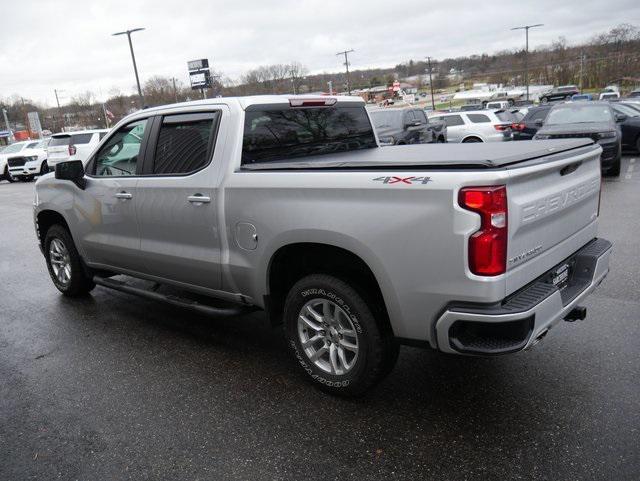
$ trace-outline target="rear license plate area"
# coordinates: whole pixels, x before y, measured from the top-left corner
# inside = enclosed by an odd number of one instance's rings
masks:
[[[561,290],[567,287],[572,277],[573,271],[574,269],[575,259],[571,259],[564,262],[553,268],[548,274],[546,282],[551,284]]]

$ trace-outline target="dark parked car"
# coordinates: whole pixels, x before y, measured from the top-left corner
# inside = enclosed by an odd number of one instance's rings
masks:
[[[543,106],[531,107],[525,116],[520,122],[515,124],[512,126],[513,140],[532,140],[533,137],[543,124],[548,114],[552,107],[551,105],[541,105]]]
[[[391,145],[398,145],[441,142],[446,141],[446,134],[442,133],[442,139],[439,138],[437,134],[430,126],[425,113],[422,109],[416,108],[408,109],[387,109],[371,110],[369,113],[381,144],[386,146]]]
[[[629,93],[628,98],[640,98],[640,89],[636,89]]]
[[[624,117],[615,114],[609,102],[596,101],[592,102],[573,102],[558,104],[551,108],[543,125],[534,136],[534,140],[566,138],[582,138],[587,137],[592,139],[602,147],[601,162],[602,171],[606,174],[616,176],[620,174],[621,156],[621,130],[618,121],[623,121]]]
[[[640,152],[640,109],[637,109],[632,106],[621,103],[616,103],[611,105],[612,108],[620,120],[620,125],[622,133],[622,146],[623,150],[634,150]]]
[[[568,85],[564,86],[561,86],[554,88],[540,96],[540,103],[546,103],[554,101],[570,100],[573,95],[581,94],[579,90],[575,85]]]

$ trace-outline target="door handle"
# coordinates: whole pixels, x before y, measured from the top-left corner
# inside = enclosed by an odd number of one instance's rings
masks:
[[[122,191],[123,192],[116,193],[115,196],[116,198],[121,199],[132,199],[132,194]]]
[[[202,194],[195,194],[190,196],[186,199],[191,203],[209,203],[211,200],[211,198],[207,196],[203,196]]]

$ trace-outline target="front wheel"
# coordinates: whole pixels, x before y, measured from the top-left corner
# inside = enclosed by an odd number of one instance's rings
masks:
[[[331,393],[346,396],[360,396],[383,378],[394,366],[398,353],[398,346],[378,307],[365,299],[353,286],[342,280],[329,275],[315,274],[300,279],[291,289],[286,299],[284,312],[285,334],[293,355],[307,377],[320,388]]]
[[[616,177],[620,175],[621,169],[621,157],[618,157],[614,162],[612,165],[605,173],[608,176],[612,176]]]
[[[4,176],[3,174],[4,179],[8,181],[10,183],[16,182],[17,179],[11,176],[10,172],[9,174],[8,166],[6,166],[4,172]]]
[[[53,225],[46,233],[44,244],[44,249],[48,270],[55,287],[66,296],[73,297],[83,295],[89,292],[95,287],[95,283],[85,272],[83,267],[82,260],[76,248],[72,238],[68,230],[61,225]]]
[[[40,174],[41,176],[46,174],[49,172],[49,168],[46,160],[41,163],[40,172]]]
[[[540,102],[544,104],[548,103],[548,98],[546,97],[542,97],[540,100]]]

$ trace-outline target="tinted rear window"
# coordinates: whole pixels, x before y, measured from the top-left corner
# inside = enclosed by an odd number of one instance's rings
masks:
[[[486,123],[490,122],[490,120],[488,116],[483,114],[468,114],[467,116],[472,123]]]
[[[48,147],[65,146],[69,145],[70,137],[71,136],[64,136],[60,137],[52,137],[50,142]]]
[[[547,108],[543,108],[531,109],[524,118],[524,122],[535,122],[536,120],[540,120],[544,121],[551,107]]]
[[[517,121],[517,120],[510,111],[497,111],[495,113],[499,120],[503,122],[513,122]]]
[[[93,136],[93,133],[87,133],[85,134],[76,134],[71,136],[72,138],[72,144],[86,144],[90,142]]]
[[[265,106],[264,109],[248,110],[245,115],[242,160],[242,164],[275,161],[307,156],[329,154],[377,147],[373,131],[364,107],[345,107],[284,109]]]
[[[460,115],[450,115],[452,116],[447,116],[443,117],[443,119],[448,127],[463,125],[464,125],[464,121]]]

